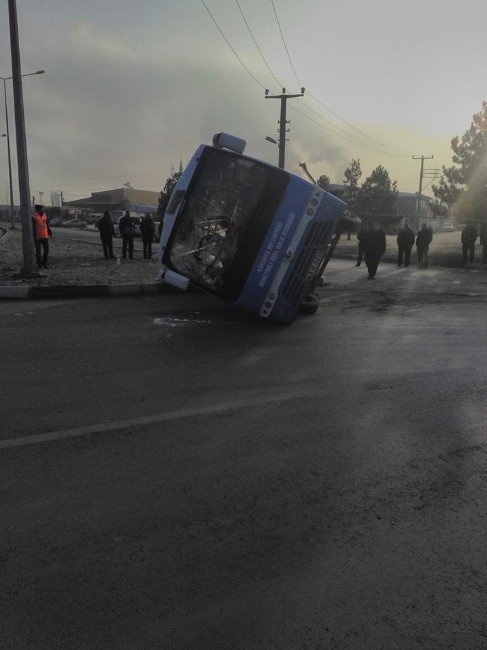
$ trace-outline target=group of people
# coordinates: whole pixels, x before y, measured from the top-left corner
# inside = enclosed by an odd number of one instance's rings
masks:
[[[364,257],[368,271],[368,278],[375,279],[379,262],[386,249],[386,239],[385,232],[381,229],[378,221],[374,220],[370,225],[367,224],[362,227],[357,234],[358,245],[359,251],[356,266],[360,266]],[[428,228],[426,224],[422,224],[421,229],[416,236],[410,227],[406,224],[404,227],[400,228],[397,238],[398,252],[398,267],[404,265],[409,267],[411,252],[415,241],[418,255],[418,265],[425,268],[428,266],[428,259],[429,247],[433,238],[432,230]]]
[[[411,251],[415,242],[418,256],[418,266],[427,268],[429,263],[429,248],[433,238],[432,230],[423,223],[420,231],[415,235],[413,231],[407,224],[400,228],[397,236],[398,254],[398,267],[402,266],[404,258],[404,265],[409,267]]]
[[[429,261],[429,248],[433,238],[433,232],[424,222],[417,236],[407,224],[400,228],[396,238],[398,249],[397,266],[409,266],[412,248],[416,244],[419,267],[427,268]],[[358,248],[358,258],[356,266],[360,266],[364,256],[369,274],[369,278],[374,279],[380,259],[385,252],[386,246],[385,232],[381,230],[377,221],[373,221],[371,225],[366,224],[357,232]],[[463,264],[474,263],[475,244],[479,235],[474,225],[469,223],[464,226],[461,234],[462,252]],[[482,263],[487,265],[487,223],[480,226],[480,242],[482,246]]]
[[[124,216],[120,219],[118,225],[122,242],[122,257],[125,258],[133,259],[134,243],[134,239],[136,235],[136,225],[128,210]],[[115,235],[114,225],[109,212],[105,211],[103,215],[96,224],[99,231],[105,259],[114,259],[113,250],[113,238]],[[152,258],[152,244],[154,240],[155,226],[151,213],[147,213],[142,219],[139,227],[143,245],[143,255],[145,259]]]
[[[43,205],[36,204],[32,218],[33,232],[37,264],[38,268],[48,268],[49,240],[53,236]],[[122,242],[122,258],[133,259],[134,241],[136,234],[136,225],[128,210],[118,223]],[[100,235],[105,259],[115,259],[113,251],[113,238],[115,234],[114,226],[109,212],[105,211],[102,217],[98,220],[97,225]],[[155,233],[155,224],[152,216],[149,212],[142,219],[139,227],[143,245],[143,256],[147,259],[152,258],[152,245]]]

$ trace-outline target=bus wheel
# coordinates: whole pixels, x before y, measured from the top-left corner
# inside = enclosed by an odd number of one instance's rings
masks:
[[[308,294],[300,304],[298,311],[298,314],[304,315],[309,314],[315,314],[320,304],[319,300],[312,294]]]

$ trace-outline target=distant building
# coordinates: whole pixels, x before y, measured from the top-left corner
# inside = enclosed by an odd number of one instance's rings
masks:
[[[127,187],[124,187],[115,189],[92,193],[90,197],[71,201],[64,201],[62,206],[70,208],[97,213],[101,213],[107,210],[127,210],[137,212],[155,212],[157,209],[160,192],[144,190],[138,190]]]
[[[415,226],[420,228],[419,224],[425,222],[430,226],[430,220],[435,217],[429,206],[430,202],[434,199],[425,195],[421,195],[418,218],[416,214],[418,194],[416,193],[399,192],[396,201],[396,212],[398,216],[404,219],[404,223],[408,223],[411,227]],[[416,223],[416,218],[421,223],[417,224]]]
[[[398,222],[407,223],[412,227],[416,227],[417,193],[399,192],[396,199],[396,205],[395,214]],[[430,220],[436,219],[429,206],[430,202],[434,199],[422,194],[420,205],[418,220],[421,223],[425,222],[431,226]],[[343,184],[335,184],[331,183],[329,189],[330,192],[335,194],[340,197],[347,187]]]

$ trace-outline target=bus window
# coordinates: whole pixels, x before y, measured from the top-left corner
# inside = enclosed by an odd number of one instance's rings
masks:
[[[200,161],[199,170],[194,179],[184,205],[178,216],[177,227],[170,242],[169,262],[174,269],[204,289],[231,301],[236,300],[248,275],[255,256],[287,184],[287,178],[275,172],[272,168],[230,152],[207,148]]]

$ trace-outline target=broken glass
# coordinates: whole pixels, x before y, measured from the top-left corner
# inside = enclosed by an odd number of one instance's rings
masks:
[[[247,158],[220,149],[207,149],[200,161],[198,171],[186,194],[185,202],[178,216],[169,247],[169,258],[173,268],[204,288],[216,293],[220,292],[234,263],[239,247],[256,211],[265,191],[273,172],[272,168]]]

